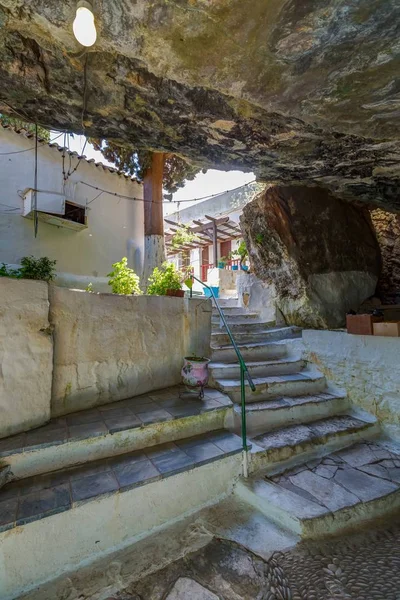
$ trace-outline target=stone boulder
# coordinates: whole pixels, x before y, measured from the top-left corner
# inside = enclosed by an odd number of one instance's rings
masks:
[[[400,303],[400,214],[394,214],[379,209],[371,211],[372,221],[381,250],[383,266],[381,276],[378,282],[377,290],[377,294],[384,304]]]
[[[240,221],[249,252],[253,272],[260,279],[274,286],[277,305],[288,323],[311,328],[338,328],[344,326],[346,313],[351,309],[357,310],[364,300],[374,294],[381,268],[381,255],[368,211],[334,197],[324,189],[315,187],[271,187],[257,197],[245,207]]]

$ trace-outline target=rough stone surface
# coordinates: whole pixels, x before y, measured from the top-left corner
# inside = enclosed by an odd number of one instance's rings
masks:
[[[349,398],[352,402],[376,416],[380,422],[393,428],[393,433],[400,432],[400,391],[399,356],[400,342],[399,338],[351,335],[344,332],[320,331],[305,330],[303,335],[307,356],[333,382],[346,390]]]
[[[189,598],[193,600],[218,600],[218,596],[212,593],[194,580],[189,578],[179,578],[170,593],[167,597],[167,600],[186,600]]]
[[[201,356],[208,355],[211,323],[211,305],[209,301],[150,296],[126,297],[109,294],[91,294],[52,286],[50,297],[50,319],[54,328],[54,370],[52,400],[52,417],[127,398],[180,383],[183,357],[193,352]]]
[[[49,317],[48,284],[43,282],[0,278],[0,438],[4,437],[41,425],[50,418],[50,403],[53,365],[52,364],[53,347]]]
[[[0,0],[0,78],[3,100],[31,120],[81,133],[83,126],[88,134],[137,143],[185,155],[202,165],[253,170],[264,180],[323,185],[345,198],[355,198],[399,210],[398,75],[399,61],[398,28],[400,7],[397,0],[376,0],[366,4],[364,0],[307,0],[299,4],[298,0],[255,0],[250,8],[240,0],[190,2],[155,0],[98,0],[95,4],[98,41],[85,57],[73,37],[71,25],[75,15],[76,1],[68,0],[60,4],[50,0]],[[88,80],[86,109],[82,125],[83,72],[86,59]]]
[[[244,208],[241,223],[255,275],[274,286],[277,305],[288,323],[315,328],[336,328],[344,325],[346,312],[352,309],[357,310],[361,303],[374,293],[381,266],[379,247],[367,211],[339,200],[320,188],[296,187],[273,187],[262,193]]]
[[[392,214],[382,210],[378,209],[371,211],[372,221],[381,251],[383,266],[381,276],[378,283],[377,292],[383,303],[395,303],[400,304],[400,215],[396,214]]]

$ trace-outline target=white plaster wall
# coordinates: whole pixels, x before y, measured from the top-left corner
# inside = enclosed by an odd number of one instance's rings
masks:
[[[8,156],[0,156],[0,233],[0,262],[19,263],[22,256],[32,254],[38,257],[47,256],[57,260],[57,271],[71,275],[86,276],[82,285],[86,286],[88,280],[100,285],[96,289],[104,289],[104,281],[95,279],[107,276],[113,263],[127,255],[129,265],[139,273],[142,266],[144,243],[144,222],[143,203],[114,197],[108,194],[103,194],[93,201],[99,192],[82,184],[84,182],[116,193],[139,198],[143,198],[142,185],[82,160],[77,170],[68,180],[67,188],[69,199],[83,205],[88,201],[88,228],[78,232],[41,222],[36,240],[33,231],[33,221],[22,217],[22,199],[17,192],[34,186],[34,151]],[[58,192],[63,191],[62,155],[57,149],[44,145],[38,148],[38,188]],[[9,152],[27,149],[34,145],[34,141],[8,130],[0,129],[0,152]],[[75,167],[79,161],[72,157],[71,168]],[[72,281],[77,288],[80,284],[80,280]],[[65,167],[70,168],[68,155]],[[9,207],[19,209],[7,212]],[[60,284],[65,279],[61,275]],[[71,277],[67,278],[71,285]]]
[[[50,419],[50,405],[52,378],[52,366],[53,348],[49,320],[48,284],[41,282],[0,278],[0,438],[8,436],[41,425]]]
[[[237,292],[239,300],[239,304],[247,308],[251,311],[258,312],[261,318],[266,322],[277,322],[279,325],[283,320],[278,313],[276,305],[276,296],[274,286],[263,282],[257,278],[254,274],[239,270],[236,282]]]
[[[188,354],[209,355],[211,319],[211,304],[209,300],[188,299],[151,296],[120,296],[109,294],[94,294],[50,286],[50,320],[54,328],[54,369],[52,403],[52,416],[59,415],[126,398],[179,383],[183,357]]]
[[[374,415],[385,425],[388,431],[397,436],[400,430],[400,338],[392,338],[377,336],[366,336],[352,335],[342,331],[304,330],[303,339],[309,360],[315,363],[330,380],[346,390],[351,401]]]

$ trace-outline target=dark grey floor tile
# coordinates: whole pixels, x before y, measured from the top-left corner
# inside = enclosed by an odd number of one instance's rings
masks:
[[[68,484],[65,484],[52,488],[35,492],[20,498],[17,513],[17,525],[21,525],[36,520],[67,510],[71,505],[70,493]]]
[[[5,438],[0,440],[0,456],[6,456],[11,454],[23,452],[25,441],[26,433],[20,434]]]
[[[230,403],[229,397],[224,394],[218,390],[211,388],[206,388],[204,391],[205,397],[212,399],[219,399],[223,400],[227,399]]]
[[[156,403],[160,406],[158,407],[169,410],[170,407],[178,407],[184,405],[186,402],[186,400],[182,399],[178,396],[174,396],[174,397],[161,400],[160,400]]]
[[[106,426],[101,420],[101,422],[97,422],[89,423],[78,425],[74,425],[69,427],[69,440],[76,440],[83,439],[105,435],[109,432]]]
[[[57,472],[46,475],[40,475],[32,477],[26,479],[16,483],[15,485],[19,487],[20,492],[20,496],[24,496],[34,492],[43,490],[55,487],[69,482],[69,474],[65,471]]]
[[[227,432],[222,432],[218,434],[210,434],[209,440],[226,453],[242,450],[242,439],[238,436],[234,434]]]
[[[168,410],[175,418],[182,418],[201,414],[202,407],[200,405],[196,405],[192,403],[188,404],[174,407],[169,407]]]
[[[25,440],[25,449],[34,449],[42,447],[52,446],[61,444],[67,442],[67,430],[66,426],[56,428],[52,426],[45,426],[38,429],[27,432]]]
[[[156,468],[161,472],[164,477],[185,471],[194,466],[194,460],[184,452],[180,450],[176,451],[171,451],[159,456],[152,456],[151,459]]]
[[[9,499],[18,497],[20,493],[20,486],[18,482],[11,482],[13,483],[6,484],[0,491],[0,502],[4,501]]]
[[[219,448],[211,442],[200,442],[196,444],[189,447],[181,447],[193,460],[196,464],[206,462],[212,459],[219,457],[224,456],[224,451]]]
[[[66,472],[69,477],[71,481],[74,480],[79,479],[97,474],[103,473],[111,470],[111,466],[107,460],[100,460],[83,464],[83,465],[70,469]]]
[[[97,409],[90,409],[87,410],[71,414],[66,417],[68,426],[73,426],[80,425],[97,422],[102,420],[101,412]]]
[[[173,416],[168,412],[162,409],[157,409],[144,412],[137,412],[137,415],[141,421],[145,424],[149,424],[162,422],[172,420]]]
[[[114,475],[111,471],[71,480],[72,496],[73,503],[89,499],[94,497],[113,492],[118,490],[119,487]]]
[[[0,533],[9,529],[14,526],[16,519],[17,510],[18,504],[18,498],[13,498],[6,500],[2,500],[0,496]]]
[[[171,452],[177,452],[181,450],[176,443],[172,442],[167,443],[158,445],[144,450],[148,458],[152,459],[153,457],[157,458],[165,455]]]
[[[127,415],[119,417],[111,418],[105,418],[105,423],[110,433],[116,433],[116,432],[134,428],[143,426],[141,420],[137,416],[130,413],[129,417]]]
[[[150,460],[146,459],[146,460],[113,468],[115,475],[121,488],[128,488],[133,487],[154,481],[161,478],[161,474],[152,463]]]
[[[127,417],[132,416],[132,412],[130,408],[125,406],[117,407],[113,407],[109,405],[106,407],[100,407],[99,410],[104,420],[108,419],[113,418]]]
[[[143,461],[147,460],[147,457],[143,450],[133,452],[124,454],[117,456],[111,458],[107,461],[111,468],[113,469],[127,465],[135,464]]]
[[[138,403],[131,403],[129,407],[132,413],[137,415],[138,413],[143,412],[147,412],[160,409],[160,405],[153,401],[148,401],[150,402],[136,404]]]
[[[214,399],[204,398],[201,409],[202,412],[218,409],[224,408],[226,405],[222,404],[220,400]]]

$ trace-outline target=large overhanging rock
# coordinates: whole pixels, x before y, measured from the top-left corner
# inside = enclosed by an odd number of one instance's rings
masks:
[[[257,277],[273,286],[278,307],[288,323],[311,328],[337,328],[344,326],[346,311],[357,310],[364,300],[374,294],[381,266],[380,252],[368,211],[336,198],[323,189],[300,187],[273,187],[262,193],[245,207],[240,221],[249,250],[252,267]]]
[[[16,109],[27,118],[51,126],[181,154],[204,166],[231,169],[253,170],[261,180],[324,186],[346,200],[355,198],[395,211],[400,209],[399,83],[400,53],[399,37],[400,5],[398,0],[205,0],[96,0],[94,4],[99,41],[84,57],[71,32],[77,3],[71,0],[0,0],[0,100],[0,110]],[[86,63],[87,86],[84,94],[84,68]]]

